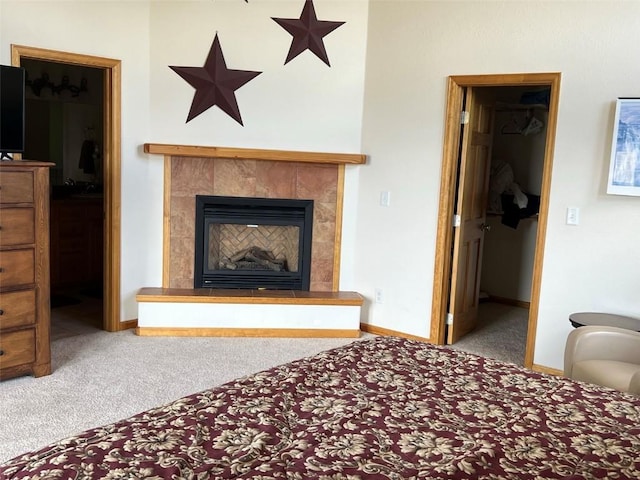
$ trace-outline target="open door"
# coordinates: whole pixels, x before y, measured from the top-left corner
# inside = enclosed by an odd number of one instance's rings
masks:
[[[550,93],[540,204],[533,270],[530,308],[524,366],[532,369],[533,362],[545,241],[558,109],[561,74],[557,72],[544,73],[531,73],[449,76],[447,87],[447,98],[437,233],[431,320],[429,333],[431,342],[438,344],[446,343],[447,339],[454,340],[462,335],[466,327],[473,328],[474,314],[477,310],[478,291],[460,282],[467,281],[474,277],[462,272],[466,265],[461,265],[461,252],[466,250],[472,255],[471,239],[466,239],[464,231],[452,228],[452,219],[458,210],[460,184],[458,179],[467,178],[467,174],[461,175],[459,162],[461,151],[468,157],[473,135],[469,136],[475,115],[482,115],[482,110],[476,111],[479,100],[471,97],[489,90],[480,87],[505,87],[510,86],[549,87]],[[467,103],[471,121],[465,127],[468,138],[461,144],[460,113],[467,90],[471,90]],[[454,315],[454,325],[446,325],[449,311]],[[465,297],[471,313],[464,313]],[[454,268],[452,253],[456,249],[456,264]],[[465,169],[472,171],[467,157]],[[465,203],[473,205],[472,198],[467,198]],[[452,275],[455,268],[456,281],[452,283]],[[454,249],[454,237],[460,239]],[[480,245],[475,245],[475,252],[479,251]],[[479,202],[478,206],[484,206],[485,202]],[[483,224],[476,221],[477,227]],[[465,241],[468,247],[462,246]],[[477,276],[474,280],[477,287]],[[463,213],[466,208],[461,206]]]
[[[104,201],[103,252],[104,250],[103,279],[104,308],[103,315],[103,328],[108,331],[115,332],[131,327],[131,322],[120,322],[120,267],[121,207],[120,203],[121,191],[121,179],[120,175],[121,165],[121,60],[11,44],[11,65],[20,66],[23,59],[27,59],[68,64],[83,67],[98,68],[103,70],[104,78],[104,147],[103,151]]]
[[[466,88],[464,103],[464,111],[461,115],[462,121],[462,135],[454,223],[454,236],[450,296],[447,323],[447,344],[454,343],[465,334],[474,329],[477,321],[484,233],[489,229],[485,222],[491,160],[491,151],[493,136],[493,125],[494,103],[491,94],[492,90],[476,88]]]

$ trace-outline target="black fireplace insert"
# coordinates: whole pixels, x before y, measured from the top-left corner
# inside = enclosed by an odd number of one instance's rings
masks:
[[[194,288],[273,289],[310,290],[311,251],[313,218],[313,200],[281,199],[197,195],[196,201]]]

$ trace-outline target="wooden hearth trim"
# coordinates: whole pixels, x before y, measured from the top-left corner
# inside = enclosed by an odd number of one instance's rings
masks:
[[[149,287],[140,289],[136,297],[137,302],[193,303],[261,304],[304,305],[329,305],[352,306],[363,306],[364,298],[356,292],[347,291],[335,292],[328,292],[284,290],[248,290],[210,289],[204,288],[192,289],[160,288]]]
[[[361,335],[359,330],[333,329],[305,329],[251,328],[185,328],[175,327],[171,328],[159,327],[137,327],[136,334],[140,336],[171,336],[176,337],[180,336],[187,337],[257,337],[280,338],[357,338]]]
[[[144,143],[144,153],[184,157],[215,158],[257,160],[282,161],[308,163],[345,164],[366,164],[366,155],[362,154],[331,153],[257,149],[211,146],[197,146]]]

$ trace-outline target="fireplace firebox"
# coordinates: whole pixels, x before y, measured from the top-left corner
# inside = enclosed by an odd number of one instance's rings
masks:
[[[313,217],[313,200],[279,199],[196,195],[195,251],[194,288],[265,289],[309,290],[310,284],[311,252]]]

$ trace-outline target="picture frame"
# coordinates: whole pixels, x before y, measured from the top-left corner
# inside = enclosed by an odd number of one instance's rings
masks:
[[[640,98],[621,98],[617,99],[615,112],[609,173],[607,188],[607,194],[635,196],[640,196]]]

